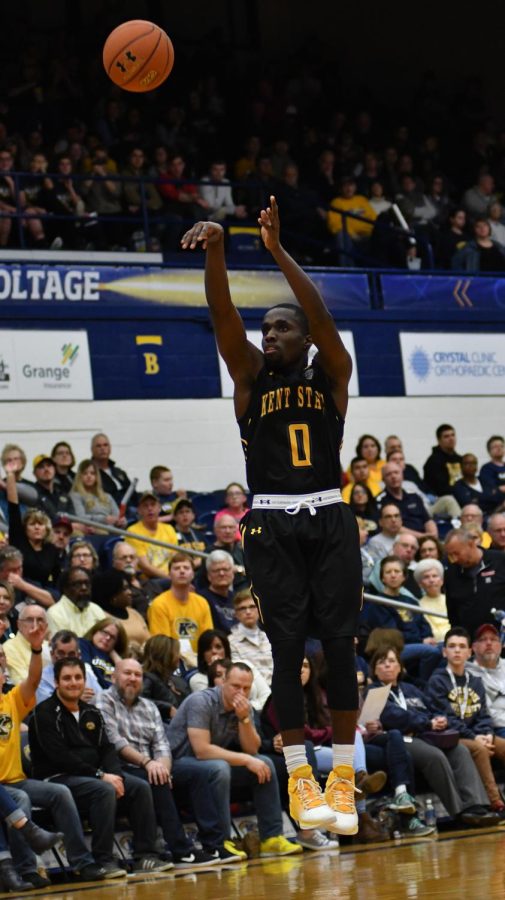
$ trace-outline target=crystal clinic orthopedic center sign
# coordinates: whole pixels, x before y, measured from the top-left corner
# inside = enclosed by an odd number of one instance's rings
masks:
[[[56,331],[0,330],[0,400],[93,400],[93,390],[87,333],[83,331]]]
[[[501,395],[505,394],[505,340],[503,334],[467,333],[404,333],[400,334],[400,341],[406,396]]]
[[[340,331],[339,333],[343,343],[352,358],[353,369],[349,385],[349,396],[359,396],[359,390],[356,359],[353,334],[349,331]],[[233,397],[233,383],[230,377],[226,366],[221,356],[219,355],[219,362],[221,385],[221,397]],[[261,349],[262,333],[258,330],[247,330],[247,338],[252,344]],[[318,350],[312,346],[309,352],[309,362]]]

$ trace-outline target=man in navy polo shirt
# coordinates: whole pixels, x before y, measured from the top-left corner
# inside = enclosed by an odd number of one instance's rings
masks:
[[[385,464],[382,470],[382,477],[386,488],[378,495],[376,501],[380,509],[386,504],[394,503],[400,510],[403,526],[402,530],[407,531],[418,538],[425,534],[429,534],[435,537],[439,536],[435,522],[430,517],[419,495],[404,491],[402,487],[403,474],[400,466],[390,462]]]

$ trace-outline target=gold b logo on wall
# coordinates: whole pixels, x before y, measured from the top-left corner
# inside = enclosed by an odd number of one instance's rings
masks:
[[[150,376],[159,374],[160,368],[158,353],[152,350],[146,350],[141,353],[144,361],[144,374]],[[135,339],[137,346],[152,345],[162,346],[163,342],[163,339],[161,335],[137,335]]]

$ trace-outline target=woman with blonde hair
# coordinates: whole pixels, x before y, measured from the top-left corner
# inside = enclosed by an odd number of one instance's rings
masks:
[[[76,516],[89,518],[98,524],[102,523],[122,526],[126,525],[126,520],[120,517],[118,507],[114,499],[103,490],[100,471],[94,460],[86,459],[79,464],[76,476],[70,494],[74,507]]]

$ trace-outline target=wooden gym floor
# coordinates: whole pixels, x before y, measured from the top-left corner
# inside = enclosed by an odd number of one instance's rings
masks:
[[[251,861],[247,864],[220,867],[197,873],[189,871],[148,876],[131,876],[126,879],[79,886],[54,886],[48,890],[18,895],[22,897],[49,896],[54,900],[169,900],[302,900],[413,900],[420,898],[459,900],[465,897],[475,897],[486,900],[505,897],[505,828],[445,833],[436,838],[405,839],[397,844],[390,842],[384,844],[347,846],[339,852],[304,852],[303,856]],[[13,894],[0,894],[12,898]]]

